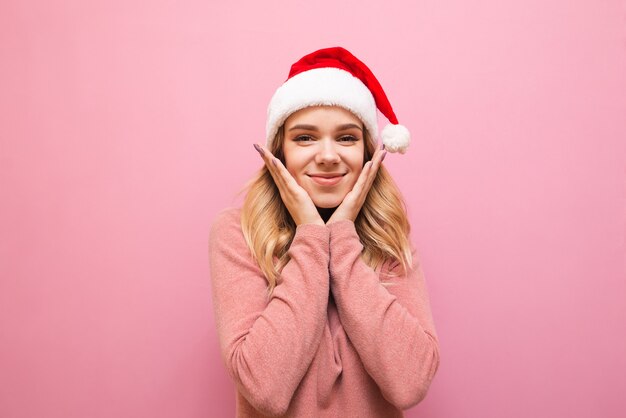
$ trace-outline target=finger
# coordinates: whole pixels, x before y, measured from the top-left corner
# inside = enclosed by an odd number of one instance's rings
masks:
[[[368,175],[371,170],[372,165],[372,161],[371,160],[367,162],[366,162],[352,190],[353,191],[358,195],[360,195],[367,181]]]
[[[293,177],[286,168],[280,159],[270,154],[271,156],[269,164],[269,168],[273,176],[278,183],[280,183],[281,187],[285,187],[292,190],[294,193],[297,189],[298,185]]]
[[[284,183],[286,185],[295,191],[299,186],[295,179],[291,174],[286,168],[284,164],[277,158],[274,157],[273,165],[278,175],[280,176]]]
[[[384,159],[387,154],[387,150],[380,149],[374,156],[372,159],[372,170],[370,170],[370,172],[368,176],[368,179],[372,184],[382,163]]]
[[[282,197],[289,200],[296,199],[300,192],[300,187],[296,181],[286,168],[283,163],[270,152],[267,148],[259,146],[263,154],[267,166]]]
[[[278,171],[274,160],[278,159],[273,155],[271,151],[265,147],[257,144],[254,144],[255,149],[259,152],[270,174],[279,188],[283,182],[281,176]]]
[[[359,201],[364,202],[375,179],[382,160],[386,154],[387,151],[380,149],[377,149],[372,158],[368,163],[371,165],[367,172],[365,178],[361,187],[359,191]]]
[[[257,150],[264,162],[268,168],[272,168],[268,165],[271,163],[271,159],[273,155],[267,148],[261,145],[254,143],[256,144],[253,144],[255,149]]]

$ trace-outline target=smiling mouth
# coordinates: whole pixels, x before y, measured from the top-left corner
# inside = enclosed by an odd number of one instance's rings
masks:
[[[325,186],[331,186],[336,184],[341,181],[341,180],[345,174],[339,174],[335,175],[308,175],[314,182],[320,185]]]

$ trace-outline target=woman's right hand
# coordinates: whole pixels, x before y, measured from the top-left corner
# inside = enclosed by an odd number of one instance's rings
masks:
[[[254,143],[255,148],[263,159],[279,190],[283,202],[287,208],[297,226],[304,224],[312,224],[325,225],[311,198],[308,194],[296,181],[279,159],[274,156],[266,147]]]

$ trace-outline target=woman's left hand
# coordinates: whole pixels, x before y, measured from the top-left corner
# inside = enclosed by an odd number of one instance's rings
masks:
[[[350,220],[354,222],[359,213],[372,185],[381,164],[387,152],[387,151],[379,147],[375,152],[370,161],[365,164],[352,190],[348,193],[329,219],[326,223],[327,225],[341,220]]]

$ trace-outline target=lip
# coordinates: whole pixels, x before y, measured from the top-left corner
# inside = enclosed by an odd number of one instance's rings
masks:
[[[318,174],[308,174],[308,176],[316,183],[320,185],[326,186],[330,186],[335,185],[340,182],[345,174],[339,173],[320,173]]]

